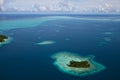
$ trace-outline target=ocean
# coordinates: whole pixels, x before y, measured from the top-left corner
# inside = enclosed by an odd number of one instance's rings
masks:
[[[33,15],[9,14],[1,14],[0,17],[0,34],[3,34],[8,36],[12,38],[12,41],[8,44],[6,44],[0,47],[0,80],[120,80],[119,71],[120,73],[120,62],[119,64],[120,58],[120,16],[118,15],[58,15],[60,16],[54,15]],[[61,71],[55,66],[53,65],[54,61],[51,57],[51,56],[58,52],[62,52],[65,51],[80,54],[78,55],[86,56],[93,55],[96,57],[93,59],[106,67],[106,69],[97,73],[91,75],[83,76],[78,76],[70,75]],[[41,45],[41,43],[46,41],[51,41],[51,43],[45,44],[44,43]]]

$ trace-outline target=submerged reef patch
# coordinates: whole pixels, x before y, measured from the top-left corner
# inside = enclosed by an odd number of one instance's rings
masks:
[[[0,21],[0,25],[1,25],[0,29],[1,31],[13,29],[21,28],[25,28],[36,27],[44,22],[50,21],[53,20],[66,19],[72,19],[69,17],[64,17],[66,16],[62,17],[57,16],[53,17],[42,17],[32,18],[26,19],[28,18],[20,19],[10,20],[6,20]]]
[[[74,17],[62,16],[56,16],[52,17],[54,16],[50,17],[51,16],[47,17],[43,17],[31,18],[27,19],[27,18],[22,19],[8,20],[4,20],[0,21],[0,26],[1,24],[0,29],[1,31],[13,29],[21,28],[25,28],[36,27],[44,22],[50,21],[53,20],[60,20],[62,19],[69,20],[67,19],[71,20],[69,19],[81,20],[85,20],[89,21],[87,20],[93,21],[91,20],[96,21],[114,21],[112,20],[108,18],[109,19],[97,18],[98,19],[94,18],[78,18]],[[106,32],[105,34],[112,34],[110,32]],[[117,20],[113,20],[116,21],[120,21],[119,19],[115,19]],[[65,26],[60,26],[63,27]]]
[[[60,52],[58,53],[57,53],[51,56],[51,58],[55,60],[53,64],[61,71],[68,74],[76,76],[84,76],[92,74],[97,73],[105,69],[105,66],[101,65],[103,64],[98,63],[93,60],[94,56],[92,56],[92,55],[87,57],[83,57],[77,54],[69,52]]]
[[[105,37],[104,40],[108,42],[109,42],[113,40],[109,37]]]
[[[114,33],[110,32],[104,32],[105,35],[112,35]]]

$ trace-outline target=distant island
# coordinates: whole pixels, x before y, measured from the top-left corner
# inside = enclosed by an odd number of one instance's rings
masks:
[[[90,63],[87,61],[80,61],[82,62],[71,60],[69,65],[68,63],[67,66],[77,68],[89,68],[90,67]]]
[[[8,40],[8,37],[4,35],[0,34],[0,40],[1,44],[3,41],[4,43],[7,38]]]

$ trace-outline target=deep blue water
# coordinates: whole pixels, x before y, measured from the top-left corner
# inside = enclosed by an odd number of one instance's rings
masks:
[[[0,80],[120,80],[119,71],[120,73],[120,36],[119,38],[120,32],[120,21],[111,21],[113,20],[107,21],[83,20],[75,20],[69,19],[71,20],[59,19],[61,20],[56,20],[48,21],[43,23],[38,26],[31,28],[25,28],[6,30],[2,31],[1,33],[5,34],[13,38],[12,42],[1,47],[0,48]],[[96,74],[91,75],[84,77],[79,77],[73,76],[60,72],[53,64],[54,60],[53,60],[49,57],[55,53],[60,52],[62,51],[67,51],[77,53],[84,56],[90,55],[94,55],[95,59],[94,60],[106,66],[106,69]],[[55,44],[39,46],[34,44],[38,42],[45,40],[52,40],[57,42]],[[120,16],[108,16],[110,17],[102,16],[92,16],[95,18],[101,17],[105,19],[120,19]],[[1,18],[1,20],[20,19],[21,19],[18,14],[17,16],[10,17],[4,16],[7,18]],[[88,17],[89,19],[89,16],[78,16],[78,14],[77,17],[83,17],[81,18]],[[110,39],[110,41],[106,41],[105,39],[106,37]],[[111,34],[105,34],[103,33],[108,32],[113,33]],[[24,16],[23,16],[23,18],[29,18]],[[76,16],[72,16],[72,17],[76,17]]]

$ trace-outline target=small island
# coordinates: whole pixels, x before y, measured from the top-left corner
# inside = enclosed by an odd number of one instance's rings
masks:
[[[80,61],[82,62],[71,60],[69,64],[67,64],[67,66],[77,68],[89,68],[90,67],[90,63],[87,61]]]
[[[0,34],[0,47],[2,47],[2,46],[11,42],[11,38],[6,36],[7,35]]]
[[[105,69],[106,67],[103,65],[95,61],[94,62],[94,57],[96,57],[92,55],[85,57],[79,55],[79,54],[63,51],[65,52],[60,52],[56,53],[50,57],[55,60],[53,64],[59,69],[57,70],[59,70],[65,73],[76,76],[85,76],[97,73]]]
[[[4,43],[7,38],[8,40],[8,37],[4,35],[0,34],[0,40],[1,44],[3,41]]]

